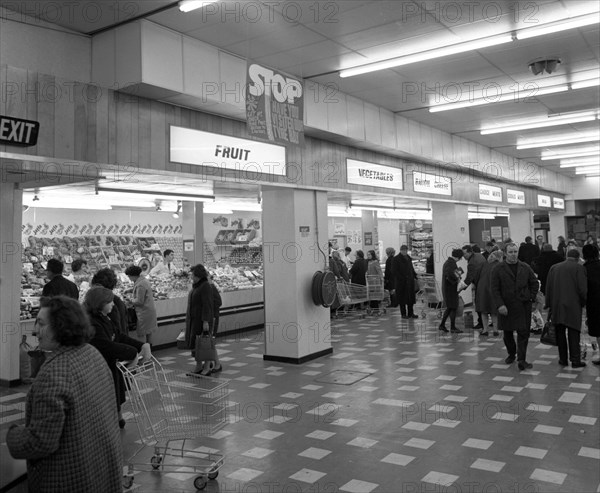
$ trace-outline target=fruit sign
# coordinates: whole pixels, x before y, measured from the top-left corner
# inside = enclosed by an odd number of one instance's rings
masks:
[[[256,64],[248,64],[246,104],[247,126],[250,134],[274,142],[285,145],[292,144],[300,144],[303,133],[303,86],[301,81],[295,79]]]

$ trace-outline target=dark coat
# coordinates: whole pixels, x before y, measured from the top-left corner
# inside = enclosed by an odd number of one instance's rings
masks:
[[[482,267],[480,271],[476,294],[477,294],[477,309],[482,313],[488,313],[493,315],[497,315],[497,308],[494,303],[493,300],[491,288],[491,278],[493,269],[500,263],[498,262],[486,262]]]
[[[350,278],[349,275],[348,270],[345,263],[340,259],[338,260],[333,257],[332,256],[329,260],[330,269],[337,279],[342,279],[349,283]]]
[[[587,293],[587,275],[586,270],[583,266],[579,264],[577,259],[571,258],[566,258],[568,259],[558,264],[553,265],[550,269],[546,284],[546,306],[550,308],[551,319],[554,324],[561,324],[566,326],[571,329],[581,331],[582,319],[582,309],[586,305]]]
[[[400,305],[414,305],[416,301],[416,283],[415,285],[416,276],[411,257],[407,256],[405,257],[400,253],[394,257],[392,263],[392,272],[397,300]]]
[[[483,266],[487,262],[484,256],[480,253],[474,252],[472,256],[468,259],[467,274],[464,281],[467,286],[472,285],[474,297],[473,298],[474,305],[477,311],[481,313],[482,311],[480,307],[481,300],[479,299],[478,286],[481,270]]]
[[[456,272],[458,267],[456,261],[453,257],[449,257],[443,265],[442,293],[444,302],[447,308],[452,309],[457,309],[459,305],[459,296],[457,290],[458,283],[460,279],[460,275]]]
[[[138,349],[132,345],[115,341],[116,332],[114,327],[110,318],[99,313],[88,314],[90,323],[95,331],[94,336],[89,343],[96,348],[104,358],[112,374],[113,378],[118,408],[126,401],[125,390],[125,386],[123,376],[116,366],[117,361],[129,361],[134,359],[138,353]],[[141,347],[141,342],[138,342]]]
[[[532,269],[525,263],[518,260],[516,278],[507,262],[501,262],[493,269],[491,277],[491,288],[493,300],[496,309],[504,305],[509,313],[505,316],[498,314],[498,329],[505,331],[514,331],[518,329],[530,329],[531,323],[531,308],[539,289],[539,283]]]
[[[195,340],[196,336],[201,335],[203,330],[203,322],[208,322],[210,332],[212,333],[212,329],[214,318],[214,296],[211,286],[206,277],[193,285],[188,297],[186,317],[185,339],[187,347],[191,349],[195,349]]]
[[[384,279],[384,289],[391,290],[395,289],[393,281],[393,274],[392,270],[393,256],[389,256],[386,260],[385,264]]]
[[[114,305],[112,310],[108,315],[112,322],[115,329],[118,334],[128,335],[128,325],[127,310],[126,306],[119,296],[114,295],[113,299]]]
[[[88,344],[76,347],[62,347],[48,355],[27,395],[25,413],[25,425],[11,427],[6,436],[6,442],[11,455],[18,459],[27,459],[27,476],[29,491],[40,493],[84,492],[89,493],[116,493],[122,491],[123,458],[117,411],[114,399],[113,378],[104,360],[97,350]]]
[[[367,261],[363,258],[358,258],[358,256],[349,271],[351,283],[355,284],[366,285],[366,274],[368,266]]]
[[[61,295],[65,295],[76,300],[80,299],[79,298],[79,291],[76,284],[65,278],[61,275],[58,275],[45,284],[42,291],[42,296],[49,297]]]
[[[587,314],[587,323],[589,335],[593,337],[600,337],[600,260],[594,260],[592,261],[588,261],[584,264],[587,274],[587,279],[588,285],[586,310]]]
[[[566,242],[562,241],[558,244],[557,248],[557,252],[561,257],[563,261],[566,257],[566,249],[567,245]]]
[[[563,261],[564,259],[558,252],[554,251],[542,251],[540,255],[536,261],[534,266],[534,270],[538,276],[541,285],[540,290],[544,295],[546,291],[546,282],[549,270],[554,265]]]
[[[518,260],[526,263],[531,266],[532,262],[539,257],[540,253],[540,249],[538,245],[533,243],[522,243],[518,251]]]

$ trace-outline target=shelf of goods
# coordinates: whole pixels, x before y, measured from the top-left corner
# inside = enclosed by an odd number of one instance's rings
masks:
[[[101,268],[110,267],[117,273],[120,283],[114,292],[125,300],[131,295],[133,285],[124,274],[125,268],[129,265],[167,248],[174,250],[177,261],[181,262],[181,248],[176,248],[183,243],[180,237],[155,239],[150,237],[116,236],[93,236],[74,238],[30,238],[22,256],[23,268],[21,283],[21,319],[24,333],[31,333],[39,305],[39,298],[46,280],[42,263],[54,257],[62,260],[66,265],[65,274],[68,274],[70,264],[76,257],[88,261],[88,275],[74,277],[80,289],[80,300],[82,300],[94,273]],[[262,264],[241,266],[241,261],[208,269],[223,298],[221,327],[219,333],[264,324],[263,273]],[[192,286],[186,270],[178,269],[172,274],[148,277],[152,287],[159,321],[159,332],[155,337],[157,345],[174,342],[180,329],[184,326],[188,292]]]
[[[415,272],[420,273],[426,273],[426,260],[429,256],[433,247],[433,235],[431,230],[427,229],[419,229],[411,231],[409,236],[410,240],[410,248],[414,266]]]

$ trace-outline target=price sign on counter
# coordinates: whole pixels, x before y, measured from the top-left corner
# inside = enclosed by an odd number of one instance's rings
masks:
[[[254,276],[251,271],[244,271],[244,275],[248,278],[252,279]]]
[[[33,272],[33,264],[30,262],[26,262],[24,263],[23,264],[23,270],[26,272]]]

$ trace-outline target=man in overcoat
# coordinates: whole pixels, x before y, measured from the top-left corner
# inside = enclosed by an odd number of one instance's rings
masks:
[[[506,247],[506,261],[499,264],[492,270],[491,287],[493,300],[498,312],[498,320],[499,330],[504,331],[504,342],[509,356],[504,360],[508,364],[514,363],[516,357],[518,361],[518,366],[520,370],[530,369],[532,365],[526,361],[526,354],[530,330],[532,305],[535,300],[539,288],[539,284],[531,267],[525,263],[518,260],[518,253],[519,249],[515,243],[509,243]],[[517,331],[517,340],[516,345],[513,332]]]
[[[419,318],[414,313],[414,305],[416,301],[416,286],[415,282],[416,278],[416,274],[414,270],[411,257],[408,254],[408,246],[402,245],[400,249],[400,253],[393,258],[392,263],[392,273],[394,281],[395,291],[397,301],[400,307],[401,315],[403,319]]]
[[[587,276],[586,269],[579,262],[580,254],[578,250],[569,250],[566,260],[558,264],[553,265],[550,269],[546,283],[546,307],[550,308],[549,317],[555,326],[559,357],[559,364],[567,367],[570,355],[571,366],[577,368],[587,366],[581,361],[580,336],[582,321],[582,308],[586,305],[587,289]]]
[[[478,321],[474,328],[476,330],[480,330],[482,335],[489,335],[483,324],[482,313],[480,307],[480,300],[477,291],[477,287],[481,270],[486,261],[485,257],[480,253],[474,251],[471,245],[466,245],[462,247],[464,257],[467,261],[467,275],[464,281],[465,287],[462,289],[466,289],[470,285],[472,285],[472,293],[474,306],[478,317]]]

